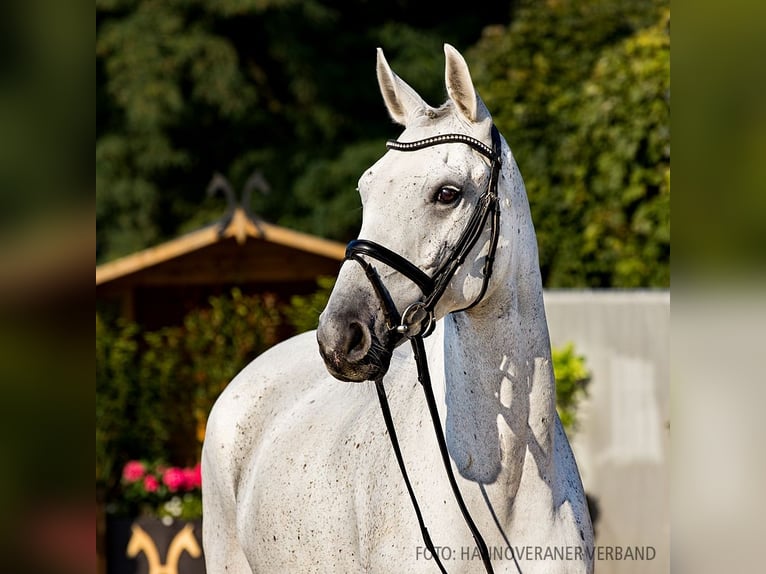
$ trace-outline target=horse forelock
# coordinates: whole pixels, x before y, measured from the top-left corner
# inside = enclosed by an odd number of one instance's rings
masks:
[[[407,126],[407,129],[423,129],[444,127],[447,129],[454,129],[455,124],[467,127],[471,125],[458,110],[455,104],[452,100],[448,100],[436,108],[428,106],[418,109],[412,116]]]

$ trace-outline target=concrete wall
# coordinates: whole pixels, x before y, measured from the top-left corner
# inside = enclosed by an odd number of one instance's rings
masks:
[[[669,467],[670,463],[670,381],[669,358],[670,336],[670,295],[668,291],[553,291],[544,293],[552,345],[559,346],[572,341],[578,353],[584,355],[592,376],[588,389],[590,395],[580,404],[580,428],[570,437],[586,491],[597,505],[596,544],[603,559],[596,561],[596,574],[623,574],[668,572],[670,559]],[[625,552],[628,547],[644,549],[644,560],[616,559],[618,548]],[[651,561],[652,548],[656,553]]]

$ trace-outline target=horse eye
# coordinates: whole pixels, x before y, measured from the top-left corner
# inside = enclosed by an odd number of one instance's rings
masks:
[[[435,197],[436,201],[443,204],[451,204],[455,202],[460,198],[461,194],[461,190],[457,188],[449,186],[444,186],[439,189]]]

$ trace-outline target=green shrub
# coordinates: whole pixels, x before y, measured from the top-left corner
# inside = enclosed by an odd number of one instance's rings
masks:
[[[575,352],[574,344],[570,342],[563,346],[552,348],[552,357],[556,382],[557,399],[556,403],[559,416],[565,429],[570,433],[574,432],[577,428],[577,408],[581,399],[587,395],[587,384],[590,379],[590,373],[586,367],[584,357]]]
[[[285,307],[283,311],[288,322],[299,334],[317,328],[319,316],[326,305],[335,282],[335,277],[329,277],[321,277],[317,280],[318,290],[309,295],[297,295],[292,297],[290,301],[290,305]]]
[[[236,288],[227,295],[210,298],[210,306],[191,311],[185,318],[182,326],[168,327],[156,331],[142,332],[138,326],[120,321],[111,324],[96,315],[96,484],[105,490],[107,498],[115,494],[121,469],[128,460],[163,460],[172,465],[185,466],[194,464],[198,459],[205,423],[212,404],[229,381],[256,356],[277,342],[278,330],[282,322],[276,298],[266,296],[245,296]]]
[[[136,365],[138,361],[139,336],[137,326],[124,323],[108,326],[97,313],[96,320],[96,484],[108,487],[114,486],[114,476],[118,474],[127,458],[122,453],[129,449],[129,445],[138,440],[144,439],[148,450],[153,450],[152,437],[148,436],[141,437],[137,429],[135,418],[130,415],[134,410],[135,398],[138,393],[136,386]]]

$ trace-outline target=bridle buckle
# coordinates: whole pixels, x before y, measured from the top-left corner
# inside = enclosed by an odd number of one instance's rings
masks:
[[[402,314],[400,324],[394,330],[398,333],[408,338],[412,338],[418,336],[427,337],[433,332],[435,325],[435,320],[433,310],[427,308],[425,303],[420,300],[408,306]]]

